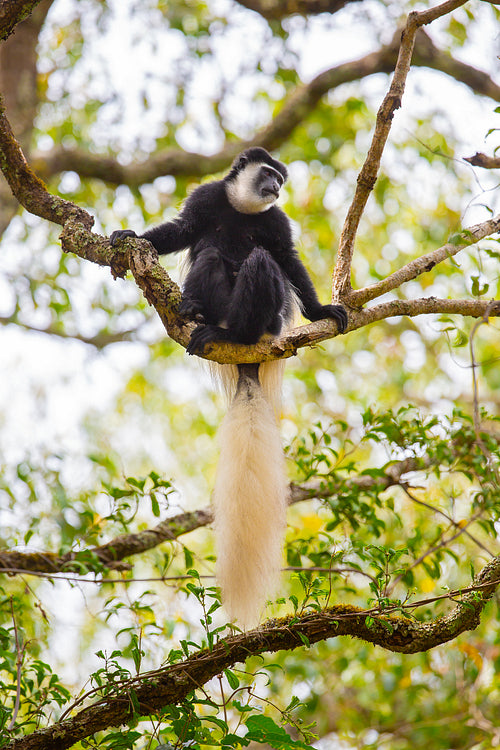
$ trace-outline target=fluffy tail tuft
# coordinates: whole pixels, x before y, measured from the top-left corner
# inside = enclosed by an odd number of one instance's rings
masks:
[[[223,602],[229,617],[236,620],[244,629],[255,625],[268,598],[274,594],[279,584],[288,497],[288,491],[280,435],[273,407],[265,397],[258,378],[258,365],[240,365],[235,397],[221,426],[219,436],[221,452],[214,491],[215,526],[217,551],[217,578],[222,590]]]

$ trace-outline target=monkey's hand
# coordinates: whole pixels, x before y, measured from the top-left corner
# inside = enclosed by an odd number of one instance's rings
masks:
[[[185,317],[192,319],[201,324],[205,322],[205,319],[203,313],[203,306],[200,301],[183,297],[179,306],[179,314]]]
[[[326,318],[332,318],[337,324],[339,333],[342,333],[346,330],[348,322],[348,317],[347,312],[343,306],[339,305],[327,304],[329,305],[321,305],[313,310],[311,314],[307,313],[307,317],[312,321],[320,320]]]
[[[110,236],[110,242],[112,246],[115,246],[117,242],[128,237],[137,237],[137,234],[132,230],[127,229],[125,230],[114,230]]]
[[[209,343],[230,340],[230,336],[227,330],[214,325],[199,325],[193,332],[186,350],[188,354],[193,354],[202,353],[205,347]]]

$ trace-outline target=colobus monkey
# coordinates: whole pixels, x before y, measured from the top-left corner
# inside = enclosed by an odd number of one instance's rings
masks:
[[[287,176],[287,168],[262,148],[253,147],[239,154],[225,178],[199,186],[194,190],[175,219],[147,231],[139,237],[149,240],[161,255],[188,249],[188,272],[184,283],[180,313],[201,322],[192,334],[187,349],[190,354],[201,353],[209,342],[224,341],[254,344],[265,334],[276,336],[292,323],[297,297],[303,314],[311,321],[333,317],[341,334],[347,327],[347,314],[343,306],[320,303],[311,280],[294,247],[289,219],[275,204]],[[275,411],[281,388],[282,361],[257,365],[237,365],[232,404],[220,430],[221,453],[214,491],[215,524],[217,548],[217,576],[229,616],[245,628],[258,621],[262,606],[278,586],[288,493],[283,456]],[[110,237],[113,246],[122,237],[136,236],[132,230],[117,230]],[[218,368],[227,381],[235,374],[235,366],[223,365]]]

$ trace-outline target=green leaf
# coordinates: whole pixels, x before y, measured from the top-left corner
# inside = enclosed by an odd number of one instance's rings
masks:
[[[234,673],[230,670],[226,669],[225,671],[224,669],[224,674],[229,684],[233,690],[238,688],[240,684],[239,680]]]
[[[471,276],[472,283],[471,286],[471,291],[474,296],[480,296],[486,294],[489,288],[489,283],[480,284],[480,277],[477,275]]]
[[[287,733],[284,728],[277,725],[270,717],[262,715],[254,715],[248,718],[246,725],[248,730],[246,737],[247,740],[261,743],[265,743],[278,750],[284,750],[287,748],[295,748],[299,750],[313,750],[312,746],[299,740],[293,740]]]
[[[306,647],[310,647],[310,642],[306,635],[303,633],[299,631],[296,633],[302,642]]]
[[[127,483],[143,492],[144,488],[146,480],[144,479],[140,480],[133,477],[127,477],[126,479]]]
[[[156,517],[160,517],[160,507],[158,501],[154,492],[151,492],[150,495],[151,502],[153,515]]]
[[[468,338],[464,331],[457,329],[455,338],[453,342],[453,346],[459,348],[457,347],[462,347],[466,345],[468,342]]]

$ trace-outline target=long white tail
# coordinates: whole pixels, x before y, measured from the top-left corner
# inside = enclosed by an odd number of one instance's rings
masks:
[[[255,625],[268,598],[274,594],[278,586],[282,561],[288,492],[281,441],[275,413],[276,397],[272,404],[266,399],[258,377],[258,365],[240,365],[236,394],[219,431],[220,457],[214,491],[214,501],[217,556],[217,578],[222,590],[223,602],[229,617],[245,629]]]

